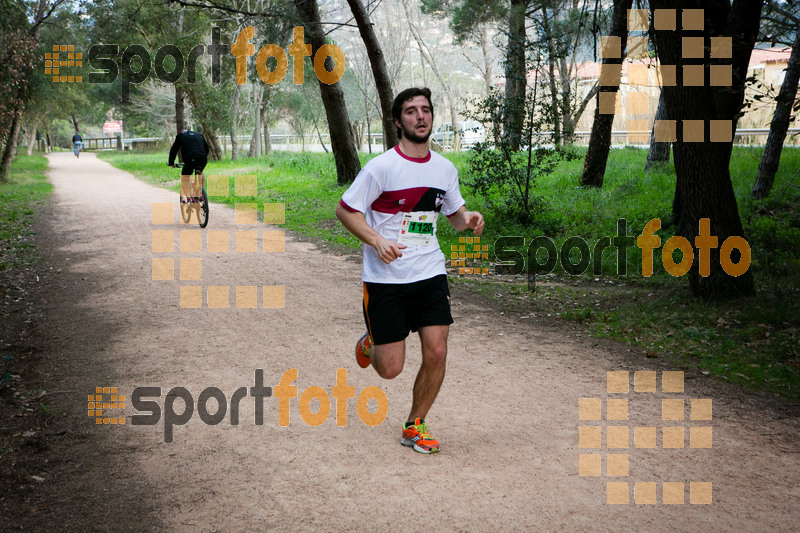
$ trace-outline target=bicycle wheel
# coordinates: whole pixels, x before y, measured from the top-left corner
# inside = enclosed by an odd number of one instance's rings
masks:
[[[180,208],[182,219],[185,224],[190,222],[194,204],[182,202],[180,204]]]
[[[209,208],[207,196],[205,189],[203,187],[202,192],[202,199],[201,203],[195,204],[197,207],[198,218],[200,227],[203,228],[207,227],[209,216]]]

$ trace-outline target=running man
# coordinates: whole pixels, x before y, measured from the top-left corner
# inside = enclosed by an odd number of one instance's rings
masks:
[[[393,103],[392,114],[400,139],[398,145],[368,162],[342,197],[335,214],[345,227],[363,242],[364,313],[367,331],[356,344],[356,360],[362,368],[372,365],[381,377],[390,380],[401,373],[405,358],[405,339],[411,331],[418,332],[422,346],[422,363],[414,384],[412,405],[407,421],[402,427],[401,443],[421,453],[439,452],[439,442],[430,435],[425,419],[439,391],[444,378],[449,326],[453,323],[444,257],[436,237],[436,227],[439,211],[443,212],[456,230],[472,229],[475,235],[480,235],[485,227],[481,213],[466,210],[460,191],[456,168],[447,159],[429,150],[428,139],[431,133],[434,110],[428,88],[410,88],[399,93]]]
[[[170,150],[168,164],[172,167],[176,166],[174,162],[179,150],[184,164],[181,173],[181,196],[186,197],[200,196],[203,184],[203,171],[207,163],[208,144],[201,133],[184,129],[177,136]],[[200,182],[196,188],[193,177],[195,173],[200,175]]]

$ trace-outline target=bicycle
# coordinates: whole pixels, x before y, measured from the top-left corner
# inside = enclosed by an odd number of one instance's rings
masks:
[[[78,158],[81,150],[82,144],[81,142],[73,142],[74,146],[73,149],[75,157]]]
[[[190,223],[192,212],[195,211],[199,225],[202,229],[207,226],[209,217],[209,207],[207,195],[204,186],[204,176],[202,172],[194,174],[199,176],[201,195],[197,197],[197,192],[195,186],[195,180],[189,179],[189,188],[192,196],[182,196],[182,189],[179,193],[181,215],[184,223]],[[181,162],[173,166],[180,168],[184,166]]]

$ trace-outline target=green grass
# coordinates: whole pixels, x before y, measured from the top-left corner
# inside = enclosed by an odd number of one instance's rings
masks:
[[[45,203],[52,190],[52,185],[47,182],[45,175],[48,160],[42,156],[30,156],[18,155],[13,162],[8,182],[0,184],[0,270],[19,269],[31,263],[37,256],[30,238],[34,233],[32,227],[37,210]]]
[[[603,253],[601,274],[567,275],[559,265],[552,274],[537,280],[536,290],[529,293],[524,276],[488,277],[463,276],[453,281],[496,300],[505,311],[538,312],[545,316],[584,323],[595,335],[615,338],[641,348],[648,357],[666,358],[672,365],[713,375],[754,388],[800,399],[800,212],[787,184],[800,166],[800,149],[785,147],[771,198],[753,202],[748,196],[761,157],[761,149],[735,147],[731,162],[731,177],[747,239],[750,244],[758,297],[719,303],[703,303],[689,297],[687,280],[666,273],[656,252],[653,277],[641,277],[641,251],[633,245],[626,251],[626,276],[617,275],[616,250],[612,248]],[[502,217],[499,210],[493,209],[499,198],[474,195],[469,188],[469,153],[445,153],[458,169],[468,207],[482,211],[488,224],[481,242],[490,244],[489,261],[473,261],[468,265],[490,267],[494,257],[492,244],[499,236],[520,235],[528,242],[537,235],[547,235],[558,247],[570,236],[582,237],[591,249],[600,238],[616,236],[618,219],[627,220],[627,234],[636,237],[650,219],[660,218],[662,243],[674,233],[669,224],[676,177],[671,163],[644,173],[646,149],[611,149],[602,190],[578,188],[583,158],[563,162],[536,184],[536,192],[547,208],[527,227]],[[334,210],[345,188],[337,185],[332,154],[284,153],[253,159],[211,161],[207,173],[231,176],[229,197],[212,197],[212,201],[235,203],[233,176],[256,174],[258,185],[257,203],[281,202],[286,204],[286,228],[355,250],[361,246],[335,219]],[[178,190],[178,172],[165,166],[166,154],[122,154],[108,151],[100,157],[146,181]],[[443,221],[439,225],[439,240],[446,257],[459,243],[459,238],[471,233],[458,234]],[[586,148],[573,148],[580,157]],[[362,155],[362,164],[371,156]]]

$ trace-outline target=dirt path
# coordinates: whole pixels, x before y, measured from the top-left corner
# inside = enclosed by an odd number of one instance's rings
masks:
[[[352,346],[362,331],[360,268],[352,259],[318,251],[314,245],[287,236],[284,253],[209,253],[184,253],[179,252],[177,232],[194,226],[151,225],[153,202],[176,202],[176,194],[147,185],[86,153],[77,161],[69,154],[49,155],[54,192],[52,210],[40,244],[49,274],[44,281],[48,326],[42,373],[49,386],[73,392],[53,397],[54,405],[74,414],[74,427],[63,444],[72,458],[39,484],[49,503],[11,524],[57,529],[220,531],[284,529],[291,530],[581,530],[634,531],[669,530],[745,531],[794,530],[800,518],[798,418],[763,407],[761,399],[698,375],[686,375],[684,393],[660,393],[662,368],[653,359],[635,359],[624,345],[592,339],[580,329],[540,322],[534,318],[500,315],[466,295],[454,294],[448,375],[428,420],[443,448],[436,456],[419,455],[399,444],[399,429],[410,405],[410,392],[419,360],[418,340],[410,340],[406,371],[391,382],[355,365]],[[348,426],[337,427],[334,398],[328,420],[314,428],[300,418],[297,398],[291,399],[289,427],[279,426],[277,398],[264,399],[264,425],[254,425],[254,400],[248,396],[241,401],[239,426],[231,426],[229,413],[218,426],[205,425],[196,413],[186,425],[174,427],[174,443],[164,443],[164,418],[155,426],[132,426],[130,396],[135,387],[162,387],[159,405],[172,387],[186,387],[196,402],[203,388],[217,386],[228,399],[240,387],[253,387],[255,369],[263,369],[264,385],[276,387],[286,370],[298,370],[297,391],[318,385],[330,395],[340,367],[357,394],[367,386],[380,386],[388,399],[388,417],[379,427],[368,427],[358,418],[355,398],[348,401]],[[127,398],[125,426],[96,426],[87,415],[86,398],[98,386],[116,386]],[[180,309],[180,286],[231,286],[230,309],[213,309],[198,309]],[[285,309],[236,309],[236,286],[285,286]],[[628,399],[629,421],[579,421],[580,398],[606,399]],[[213,204],[209,230],[236,232],[233,210]],[[633,371],[658,370],[659,393],[633,392]],[[602,449],[579,449],[578,425],[602,426]],[[607,394],[606,371],[630,371],[630,393]],[[606,505],[606,485],[608,481],[629,483],[629,505]],[[202,281],[179,281],[179,258],[201,258]],[[661,421],[661,398],[685,399],[684,420]],[[607,449],[607,425],[629,425],[628,449]],[[580,453],[602,455],[602,476],[578,476]],[[152,230],[175,230],[175,252],[152,252]],[[175,280],[152,280],[152,258],[175,258]],[[634,448],[634,426],[658,428],[657,449]],[[662,426],[685,428],[684,449],[663,449]],[[691,427],[713,427],[712,449],[690,449]],[[713,420],[690,420],[690,398],[713,400]],[[629,454],[628,477],[607,477],[608,454]],[[664,482],[684,482],[683,505],[664,505]],[[639,486],[639,499],[655,488],[655,505],[634,505],[634,482],[656,482]],[[689,482],[712,482],[712,505],[690,505],[690,497],[703,499],[705,487]]]

